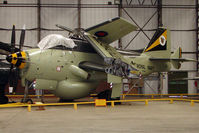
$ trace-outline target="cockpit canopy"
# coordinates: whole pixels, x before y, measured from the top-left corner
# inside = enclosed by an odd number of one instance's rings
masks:
[[[67,48],[74,48],[76,45],[72,39],[64,37],[64,36],[57,34],[52,34],[48,35],[41,40],[38,44],[38,47],[41,49],[47,49],[58,46],[63,46]]]

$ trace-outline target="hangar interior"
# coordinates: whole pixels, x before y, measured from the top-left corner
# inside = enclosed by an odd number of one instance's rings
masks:
[[[199,16],[198,11],[198,0],[55,0],[0,0],[0,41],[9,43],[10,41],[12,27],[13,23],[16,27],[16,42],[19,42],[20,31],[25,23],[26,29],[25,45],[27,46],[36,47],[38,42],[44,37],[49,34],[61,34],[66,37],[68,36],[68,32],[58,29],[54,24],[59,24],[72,28],[70,29],[79,28],[87,28],[115,17],[119,16],[126,19],[139,28],[135,31],[115,42],[111,44],[112,46],[128,50],[132,50],[144,48],[149,42],[158,27],[168,27],[171,31],[171,42],[172,52],[180,46],[183,52],[182,53],[183,57],[186,57],[198,60],[198,20]],[[172,71],[168,73],[163,73],[158,77],[155,75],[144,80],[142,91],[138,93],[150,94],[157,93],[167,94],[170,93],[178,93],[180,91],[179,87],[186,86],[184,91],[181,93],[197,93],[198,88],[197,87],[194,80],[192,80],[181,82],[181,86],[176,84],[178,82],[170,82],[168,77],[173,77],[172,74],[182,75],[185,77],[194,77],[198,75],[198,64],[194,62],[184,62],[180,70],[172,69]],[[169,86],[173,89],[169,91]],[[172,91],[178,89],[178,92]],[[128,85],[126,90],[128,92]]]

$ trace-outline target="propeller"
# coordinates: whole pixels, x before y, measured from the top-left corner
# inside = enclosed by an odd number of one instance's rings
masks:
[[[15,43],[15,25],[13,25],[11,39],[11,54],[14,53]]]
[[[11,52],[11,44],[2,42],[0,42],[0,55],[9,55]],[[14,52],[18,52],[19,50],[19,49],[15,47],[14,50]]]
[[[24,25],[22,30],[21,32],[19,44],[19,48],[16,48],[16,40],[15,25],[13,25],[12,30],[11,38],[11,42],[10,44],[4,43],[1,42],[0,45],[0,54],[5,55],[7,55],[6,59],[0,59],[0,61],[2,61],[6,60],[11,63],[10,67],[9,76],[9,87],[12,87],[13,89],[13,93],[15,93],[17,88],[18,81],[20,77],[19,76],[19,69],[18,67],[14,67],[13,63],[10,62],[14,59],[15,60],[21,60],[23,62],[24,59],[21,57],[13,57],[12,54],[14,54],[16,52],[21,52],[24,44],[25,34],[25,25]]]
[[[74,30],[71,29],[67,27],[62,25],[56,24],[56,28],[57,27],[64,30],[68,31],[70,33],[74,33]]]
[[[24,45],[25,35],[25,25],[24,25],[22,30],[21,33],[19,45],[19,49],[21,52]]]
[[[56,28],[57,27],[61,29],[69,32],[69,36],[71,33],[73,37],[78,37],[78,38],[82,37],[80,33],[80,31],[84,31],[84,29],[82,28],[76,28],[73,30],[67,27],[62,25],[56,24]]]

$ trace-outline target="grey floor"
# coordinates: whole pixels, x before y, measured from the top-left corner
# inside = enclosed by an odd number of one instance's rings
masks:
[[[8,108],[0,109],[0,133],[199,133],[199,104],[195,104],[195,106],[190,106],[190,102],[174,102],[173,104],[169,104],[169,102],[161,102],[155,101],[153,102],[149,102],[149,106],[145,106],[143,102],[139,102],[135,103],[120,105],[116,106],[113,108],[109,106],[105,107],[96,107],[89,105],[80,105],[77,110],[74,110],[72,106],[60,106],[46,107],[46,111],[36,111],[37,107],[33,108],[31,112],[27,112],[27,108]]]

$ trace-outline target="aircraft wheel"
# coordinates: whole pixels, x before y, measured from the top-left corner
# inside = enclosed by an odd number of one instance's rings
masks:
[[[33,104],[33,103],[32,99],[28,98],[29,99],[23,99],[22,98],[21,103],[24,103]]]
[[[117,98],[111,98],[111,100],[120,100],[120,97],[115,97]],[[121,105],[121,102],[115,102],[115,105]]]
[[[106,99],[107,101],[116,100],[120,100],[120,97],[115,98],[111,98],[111,95],[112,91],[110,90],[106,90],[104,91],[99,93],[98,96],[99,99]],[[120,102],[115,102],[115,105],[119,105],[122,103]],[[106,103],[109,105],[110,105],[110,103]]]
[[[62,103],[67,102],[73,102],[75,100],[71,99],[64,99],[60,98],[59,101],[60,102]]]
[[[99,99],[106,99],[107,101],[111,100],[111,90],[106,90],[104,91],[99,93],[98,96]]]
[[[0,97],[0,104],[7,104],[9,100],[7,96],[2,96],[4,97]]]

